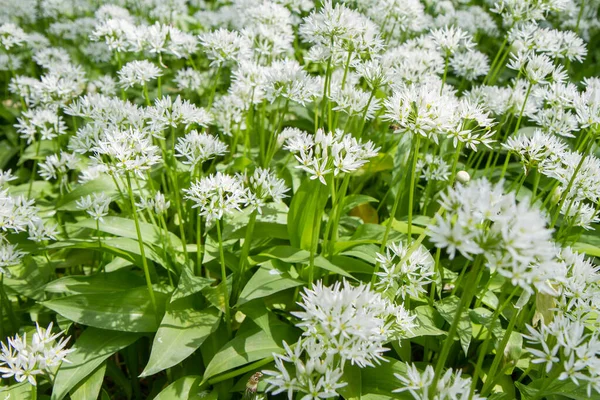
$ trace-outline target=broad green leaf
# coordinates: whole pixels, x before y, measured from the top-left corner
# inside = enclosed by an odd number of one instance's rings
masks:
[[[435,307],[444,319],[450,324],[453,322],[460,300],[457,296],[450,296],[435,303]],[[468,354],[468,350],[472,336],[472,328],[470,318],[468,313],[463,311],[459,321],[457,331],[461,345],[465,354]]]
[[[407,368],[405,363],[391,358],[386,358],[386,361],[372,368],[365,368],[361,369],[362,388],[362,394],[375,394],[387,396],[394,399],[413,399],[409,392],[397,393],[392,393],[392,391],[402,386],[398,379],[393,374],[402,374],[406,373]]]
[[[118,332],[92,328],[87,328],[77,340],[74,346],[75,351],[68,356],[69,363],[62,363],[58,371],[54,384],[52,396],[52,400],[60,400],[79,383],[93,372],[109,357],[116,352],[128,346],[137,340],[141,335],[136,333],[122,332]]]
[[[415,307],[414,311],[416,315],[416,323],[417,325],[408,336],[410,338],[422,336],[437,336],[447,334],[447,332],[439,328],[443,325],[444,321],[440,314],[435,309],[428,305]]]
[[[321,217],[329,196],[329,189],[318,180],[305,179],[296,193],[293,195],[287,220],[290,243],[293,247],[305,250],[310,250],[312,246],[315,227],[321,224]],[[316,232],[317,236],[320,233]]]
[[[110,293],[127,290],[142,286],[145,282],[142,276],[130,271],[121,270],[110,273],[101,273],[88,276],[66,276],[52,281],[46,285],[44,289],[46,292],[60,294],[79,294],[102,293]]]
[[[44,248],[48,250],[55,249],[74,248],[100,250],[122,258],[138,266],[142,266],[141,254],[138,241],[132,239],[120,237],[114,238],[102,238],[102,249],[99,248],[97,240],[87,239],[67,239],[56,242],[49,245]],[[162,265],[166,265],[166,261],[155,252],[151,247],[144,245],[145,253],[146,258]]]
[[[306,250],[302,250],[288,246],[277,246],[260,254],[260,256],[277,259],[289,263],[295,263],[308,264],[310,257],[310,252]],[[333,264],[325,258],[319,255],[314,258],[314,264],[318,267],[352,279],[355,279],[348,272]]]
[[[408,233],[408,223],[403,221],[399,221],[395,219],[393,219],[392,224],[392,229],[393,229],[398,232],[406,234]],[[411,231],[412,234],[421,235],[425,230],[425,229],[416,225],[415,224],[413,220]],[[390,220],[387,220],[382,223],[383,226],[386,226],[389,221]]]
[[[137,234],[134,220],[125,218],[110,216],[106,216],[99,225],[100,231],[114,235],[131,239],[137,240]],[[145,244],[152,244],[158,247],[163,247],[164,235],[168,235],[168,239],[174,248],[182,247],[182,243],[178,236],[170,232],[166,232],[160,228],[152,224],[139,222],[140,230]],[[96,221],[90,218],[78,222],[73,226],[88,228],[96,231]]]
[[[18,384],[14,384],[9,386],[0,386],[0,399],[3,400],[29,400],[32,398],[31,393],[32,389],[32,385],[27,382]]]
[[[189,296],[170,303],[154,339],[149,360],[141,376],[149,376],[180,363],[198,349],[209,335],[216,330],[220,320],[219,312],[213,308],[198,310],[194,308],[193,299]]]
[[[242,291],[238,302],[238,306],[252,300],[268,296],[274,293],[306,284],[301,280],[292,278],[288,272],[275,268],[270,268],[264,264],[261,268],[259,268],[248,282]]]
[[[41,303],[46,307],[75,322],[103,329],[130,332],[154,332],[158,329],[157,319],[146,287],[141,287],[127,291],[116,292],[109,295],[105,293],[99,293],[75,295],[58,298]],[[155,294],[159,316],[163,315],[167,298],[165,294],[155,291]]]
[[[160,392],[153,400],[172,400],[176,399],[181,400],[185,400],[198,397],[197,392],[199,389],[199,384],[202,378],[199,376],[185,376],[175,381]]]
[[[347,385],[339,389],[337,393],[341,394],[344,399],[349,400],[355,400],[361,398],[362,390],[362,385],[361,368],[356,365],[346,365],[344,368],[344,372],[342,377],[342,381],[346,382]]]
[[[214,280],[209,279],[193,275],[193,274],[189,268],[183,268],[181,274],[177,287],[171,297],[171,302],[199,292],[206,287],[210,286],[214,281]]]
[[[70,394],[71,400],[94,400],[98,398],[101,390],[105,374],[106,368],[106,362],[103,362],[93,373],[89,375],[83,380],[72,390]]]
[[[272,336],[263,330],[259,328],[248,330],[243,334],[239,334],[220,349],[207,366],[203,379],[205,382],[214,376],[244,365],[267,357],[271,357],[273,353],[281,353],[283,350],[282,342],[292,343],[296,342],[298,336],[295,329],[287,324],[279,323],[275,329],[271,329],[274,334]]]
[[[57,210],[74,211],[78,210],[76,203],[81,197],[93,194],[94,193],[103,193],[108,195],[115,199],[117,198],[118,192],[113,180],[108,176],[104,176],[85,183],[77,187],[73,190],[62,197],[58,202],[56,206]]]
[[[352,194],[344,197],[343,213],[347,213],[354,208],[360,205],[368,203],[377,203],[380,201],[370,196],[359,194]]]
[[[600,247],[595,246],[589,243],[577,242],[572,246],[573,250],[578,251],[576,252],[584,253],[590,256],[596,257],[600,257]]]

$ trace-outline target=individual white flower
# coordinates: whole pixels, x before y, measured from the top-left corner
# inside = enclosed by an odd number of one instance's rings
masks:
[[[146,60],[134,60],[126,64],[117,72],[121,86],[125,88],[130,88],[137,85],[143,86],[162,75],[161,70],[154,64]]]
[[[13,181],[17,179],[12,173],[11,169],[5,171],[1,170],[0,171],[0,188],[4,187],[8,182]]]
[[[205,132],[200,133],[195,130],[192,130],[183,137],[178,138],[175,148],[176,156],[184,159],[182,163],[190,165],[195,168],[199,164],[219,156],[223,156],[227,152],[228,146],[217,138]]]
[[[141,197],[140,202],[135,204],[139,210],[148,210],[154,214],[159,215],[166,213],[170,206],[170,201],[167,201],[163,193],[157,192],[153,197],[147,198],[143,196]]]
[[[193,183],[189,189],[184,189],[185,197],[193,202],[193,208],[198,208],[200,215],[206,218],[207,225],[211,223],[215,220],[219,220],[226,216],[230,215],[235,211],[241,211],[241,208],[248,203],[248,194],[247,190],[244,186],[242,180],[238,177],[217,172],[217,173],[203,178]]]
[[[103,192],[98,193],[94,193],[91,195],[87,195],[82,197],[78,200],[76,202],[77,207],[81,210],[83,210],[92,217],[95,221],[103,221],[104,216],[108,215],[109,206],[112,200],[110,196],[109,196]]]

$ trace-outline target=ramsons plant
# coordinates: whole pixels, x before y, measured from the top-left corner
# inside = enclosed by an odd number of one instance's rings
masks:
[[[323,0],[168,0],[0,0],[0,399],[289,399],[548,400],[600,398],[600,266],[600,161],[597,142],[600,132],[600,0]]]

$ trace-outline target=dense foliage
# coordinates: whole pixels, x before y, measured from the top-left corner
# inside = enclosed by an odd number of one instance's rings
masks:
[[[348,399],[600,399],[600,278],[594,257],[600,257],[600,164],[597,141],[600,131],[600,33],[599,0],[359,0],[355,1],[269,0],[206,1],[202,0],[0,0],[0,340],[0,399],[227,399],[231,398]]]

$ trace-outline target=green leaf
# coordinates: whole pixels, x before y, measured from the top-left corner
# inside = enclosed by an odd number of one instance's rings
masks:
[[[444,319],[450,324],[453,322],[460,300],[457,296],[450,296],[435,303],[435,307]],[[461,345],[465,354],[468,354],[468,350],[472,336],[472,328],[470,318],[468,313],[463,311],[459,322],[457,331]]]
[[[72,390],[70,394],[71,400],[88,400],[97,399],[100,393],[105,374],[106,368],[106,362],[103,362],[93,373],[88,376],[83,380]]]
[[[143,277],[130,271],[121,270],[115,272],[98,274],[87,276],[66,276],[50,282],[44,288],[45,292],[60,294],[79,294],[102,293],[110,293],[127,290],[142,286],[145,282]]]
[[[359,194],[352,194],[344,197],[343,214],[347,213],[354,208],[360,205],[368,203],[377,203],[380,201],[370,196]]]
[[[339,389],[338,393],[342,395],[344,399],[351,400],[360,399],[362,392],[362,387],[361,368],[356,365],[346,365],[344,368],[344,372],[342,377],[342,381],[347,383],[347,385]]]
[[[282,342],[292,343],[296,342],[298,335],[296,329],[286,324],[278,323],[271,329],[273,336],[259,328],[251,329],[237,336],[220,349],[218,353],[212,358],[205,371],[203,379],[204,382],[217,375],[249,363],[255,361],[272,356],[273,353],[280,353],[283,351]]]
[[[272,267],[265,265],[259,268],[248,282],[242,291],[238,302],[238,306],[252,300],[268,296],[287,289],[303,285],[306,284],[302,281],[294,278],[287,272],[273,267],[271,263],[267,263]]]
[[[141,287],[127,291],[116,292],[109,295],[102,293],[85,294],[68,296],[47,301],[41,304],[68,319],[78,323],[104,329],[129,332],[155,332],[158,328],[155,313],[146,287]],[[159,316],[163,315],[167,298],[164,293],[155,292]]]
[[[142,335],[134,333],[109,331],[95,328],[87,328],[77,340],[74,347],[75,351],[68,356],[69,363],[62,363],[59,369],[55,380],[51,400],[60,400],[80,382],[95,371],[105,360],[113,354],[135,342]]]
[[[428,305],[415,307],[414,311],[416,315],[416,321],[417,327],[413,329],[411,334],[407,336],[410,338],[422,336],[437,336],[447,334],[445,330],[440,329],[443,325],[444,321],[440,314],[432,307]]]
[[[217,329],[220,319],[219,312],[213,308],[198,310],[194,308],[193,300],[191,296],[172,301],[169,305],[154,339],[149,360],[140,377],[149,376],[180,363],[198,349],[209,335]]]
[[[375,394],[389,396],[386,398],[403,399],[413,399],[409,392],[396,393],[392,393],[392,391],[402,386],[398,379],[393,374],[405,374],[407,369],[406,364],[398,360],[386,357],[386,361],[372,368],[365,368],[361,370],[362,388],[362,394]]]
[[[308,264],[310,259],[310,251],[298,249],[290,246],[277,246],[260,254],[260,256],[277,259],[285,262],[294,264],[295,263]],[[314,258],[314,264],[318,267],[352,279],[356,279],[354,277],[344,270],[333,264],[325,258],[319,255]]]
[[[100,231],[114,235],[131,239],[138,239],[136,231],[135,223],[132,219],[110,216],[106,216],[99,225]],[[143,240],[145,244],[152,244],[158,247],[163,247],[163,236],[168,235],[168,239],[175,249],[182,246],[182,243],[178,236],[170,232],[167,232],[153,224],[145,223],[140,221],[139,224]],[[90,218],[77,222],[74,226],[79,227],[83,227],[96,230],[96,221]]]
[[[577,242],[572,246],[573,250],[578,251],[576,252],[584,253],[590,256],[596,257],[600,257],[600,248],[591,244],[581,242]]]
[[[94,193],[103,193],[108,195],[115,199],[118,197],[118,192],[113,180],[108,176],[103,176],[80,185],[70,192],[64,195],[58,202],[56,206],[56,210],[75,211],[79,210],[76,203],[81,197],[93,194]]]
[[[305,179],[296,193],[293,195],[287,219],[290,242],[293,247],[305,250],[311,250],[313,239],[313,233],[315,225],[320,225],[321,221],[321,217],[329,196],[329,191],[327,186],[322,184],[319,180],[315,180]],[[317,236],[320,233],[316,232]]]
[[[171,297],[171,302],[188,296],[199,292],[206,287],[210,286],[214,281],[214,280],[201,277],[193,275],[193,274],[189,268],[183,268],[177,287]]]
[[[406,234],[408,233],[408,223],[403,221],[399,221],[395,219],[393,219],[392,224],[392,229],[398,232]],[[417,226],[413,221],[411,233],[413,234],[420,235],[425,231],[425,229]],[[387,220],[382,223],[383,226],[386,226],[389,221],[390,220]]]
[[[30,400],[31,398],[32,385],[27,382],[25,382],[8,386],[0,386],[0,399],[5,400],[13,400],[11,399],[20,400]]]
[[[201,380],[201,376],[187,376],[180,378],[161,391],[153,400],[172,400],[176,399],[180,400],[184,400],[198,397],[197,393],[199,389],[199,384]]]

